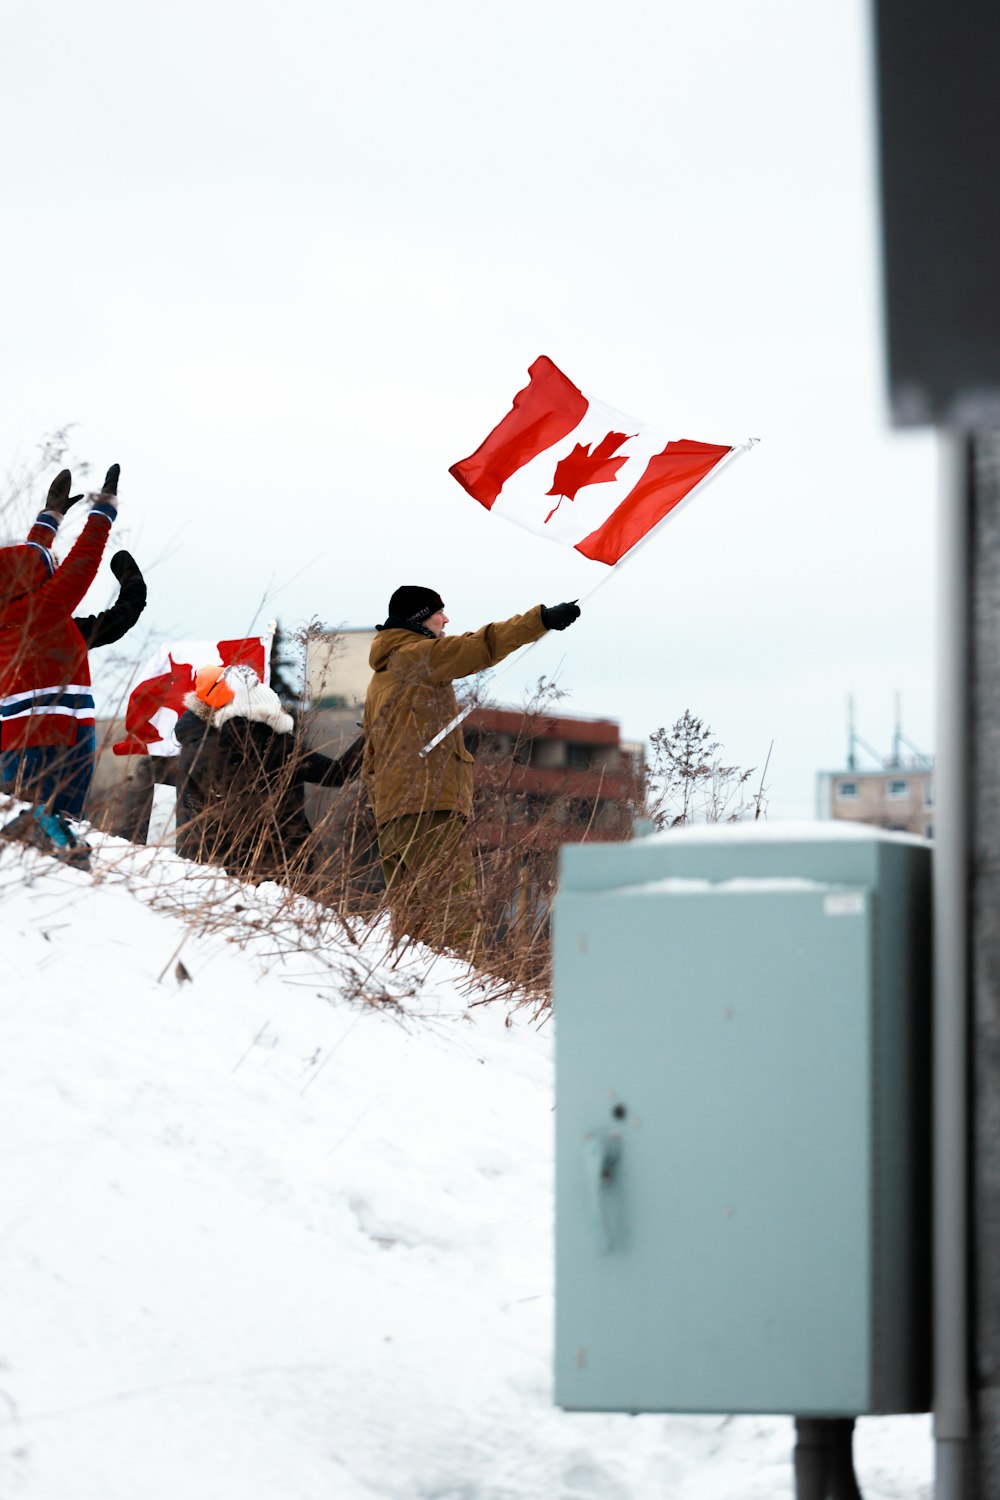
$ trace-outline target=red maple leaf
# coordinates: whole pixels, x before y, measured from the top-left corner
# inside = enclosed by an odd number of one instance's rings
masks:
[[[145,746],[161,741],[162,736],[152,723],[152,717],[162,707],[172,708],[179,714],[183,712],[185,695],[194,688],[194,670],[190,664],[175,662],[168,652],[168,670],[163,674],[140,683],[131,695],[126,713],[126,739],[113,747],[116,754],[146,754]]]
[[[127,715],[127,726],[141,737],[156,741],[161,736],[148,722],[160,708],[171,708],[179,713],[183,711],[183,701],[186,694],[194,688],[194,670],[189,663],[176,663],[168,652],[168,670],[163,674],[140,684],[132,694]],[[147,725],[152,732],[148,736],[142,731]]]
[[[546,524],[556,512],[563,498],[574,500],[580,488],[593,484],[611,481],[627,459],[626,455],[615,457],[615,452],[630,436],[624,433],[610,432],[595,446],[576,444],[570,453],[559,461],[556,467],[552,486],[546,494],[560,496],[559,502],[545,518]]]

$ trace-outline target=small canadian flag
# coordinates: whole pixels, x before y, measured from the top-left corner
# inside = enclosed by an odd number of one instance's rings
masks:
[[[653,528],[700,487],[723,460],[736,451],[733,446],[667,438],[663,434],[582,393],[547,356],[540,356],[529,368],[530,383],[515,396],[511,410],[471,456],[451,466],[449,471],[478,502],[495,514],[608,565],[614,565]]]

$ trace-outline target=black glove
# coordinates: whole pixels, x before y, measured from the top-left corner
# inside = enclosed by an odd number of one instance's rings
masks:
[[[141,571],[130,553],[125,550],[118,550],[110,560],[110,568],[116,578],[121,584],[131,579],[142,578]]]
[[[541,620],[546,629],[560,631],[565,629],[577,620],[582,612],[576,601],[570,601],[551,606],[541,606]]]
[[[72,475],[68,469],[64,469],[57,476],[49,488],[45,505],[45,509],[62,517],[72,502],[69,496]]]
[[[101,493],[104,495],[117,496],[117,487],[120,474],[120,466],[116,463],[111,466],[107,472]]]

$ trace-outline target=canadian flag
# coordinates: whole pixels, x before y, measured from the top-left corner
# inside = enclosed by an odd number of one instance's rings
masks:
[[[164,645],[146,666],[141,679],[130,694],[125,717],[126,737],[112,746],[115,755],[147,754],[157,756],[174,756],[181,748],[174,734],[175,724],[184,710],[184,699],[195,687],[195,672],[203,666],[251,665],[265,685],[269,682],[270,637],[255,636],[215,641],[175,641]]]
[[[703,484],[719,463],[736,450],[732,446],[673,439],[582,393],[546,356],[540,356],[529,368],[530,383],[515,396],[511,410],[471,456],[451,466],[449,472],[490,512],[548,538],[572,547],[591,559],[612,565]]]

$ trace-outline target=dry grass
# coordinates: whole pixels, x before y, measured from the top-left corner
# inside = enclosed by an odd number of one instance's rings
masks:
[[[770,749],[756,793],[751,789],[755,769],[724,764],[720,755],[721,745],[705,722],[686,710],[670,729],[660,727],[650,735],[651,755],[645,771],[643,801],[646,815],[657,829],[668,829],[700,822],[741,822],[752,816],[755,821],[766,814],[766,791],[764,780],[770,758]]]
[[[298,774],[312,728],[308,713],[297,727],[295,751],[271,782],[221,800],[228,827],[224,841],[217,836],[218,807],[201,812],[177,829],[177,847],[205,865],[179,905],[174,878],[156,882],[156,845],[144,845],[140,862],[125,850],[109,866],[134,879],[139,871],[155,906],[166,902],[198,935],[242,942],[266,926],[274,935],[274,954],[257,947],[265,958],[286,959],[292,950],[324,967],[324,954],[334,948],[353,957],[340,965],[343,990],[368,1005],[405,1006],[412,965],[433,960],[420,941],[421,923],[395,902],[392,925],[382,877],[374,821],[359,779],[329,796],[327,809],[295,849],[283,841],[281,809]],[[568,795],[539,798],[524,784],[528,753],[559,695],[542,681],[521,715],[519,731],[503,753],[480,746],[473,828],[480,833],[475,856],[483,920],[473,952],[456,954],[470,960],[465,987],[471,1004],[494,1001],[544,1010],[551,1002],[549,923],[561,842],[595,837],[595,805],[582,810]],[[603,802],[602,836],[628,837],[641,788],[629,779],[625,796]],[[267,913],[252,915],[233,900],[233,877],[250,889],[267,883]],[[149,758],[132,766],[151,800],[153,774],[171,776],[177,763]],[[121,834],[123,811],[121,801],[93,808],[94,825]],[[426,884],[447,900],[448,871],[430,872]],[[373,980],[375,972],[400,975],[401,989]]]

